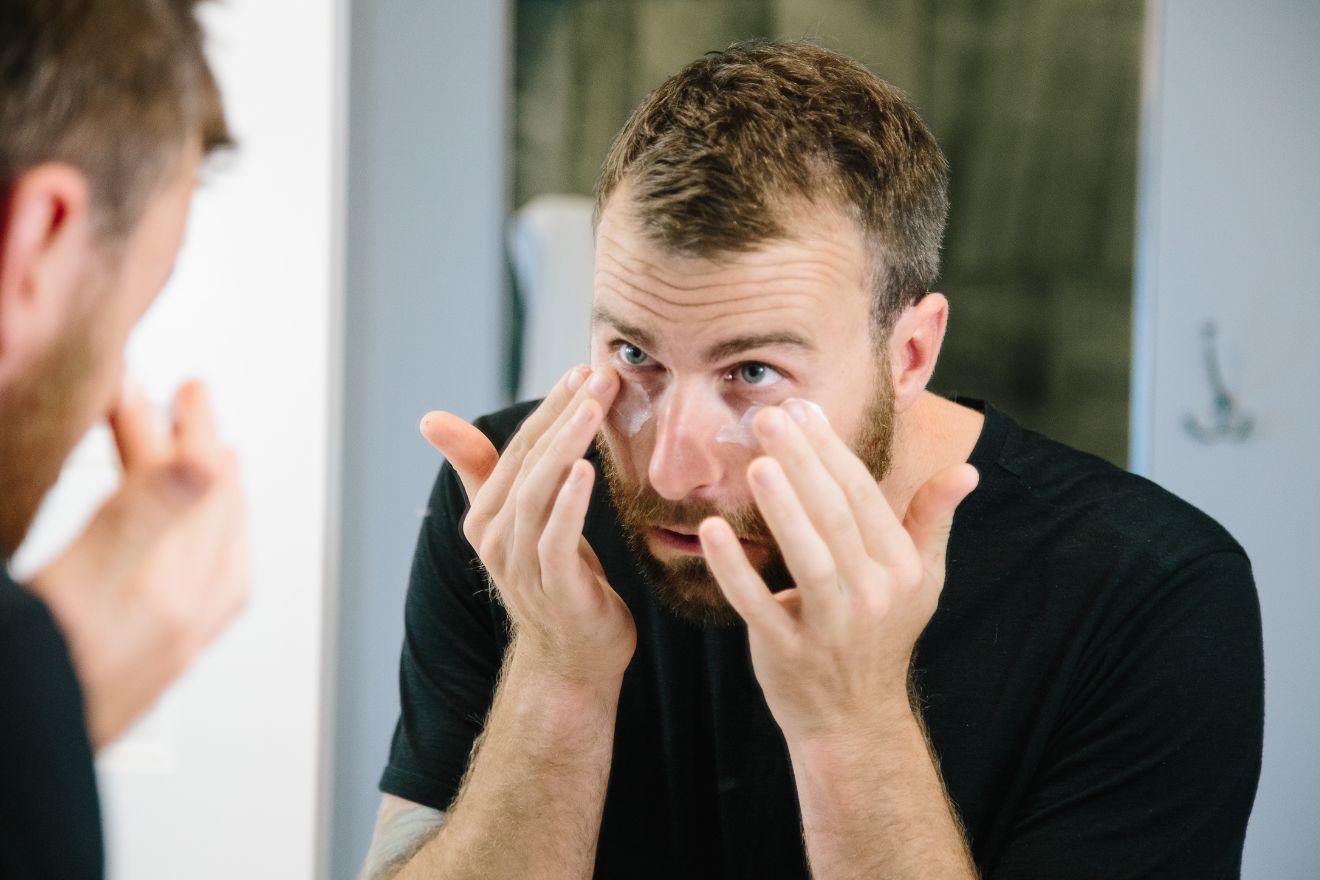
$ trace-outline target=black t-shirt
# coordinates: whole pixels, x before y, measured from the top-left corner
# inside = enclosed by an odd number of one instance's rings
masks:
[[[970,458],[982,481],[956,513],[949,549],[947,578],[937,611],[918,644],[916,667],[926,724],[950,794],[968,831],[975,860],[986,878],[1237,878],[1244,835],[1259,775],[1263,729],[1263,658],[1259,606],[1248,561],[1239,545],[1209,517],[1145,480],[1024,429],[988,406],[985,426]],[[703,629],[677,618],[661,606],[623,540],[603,480],[598,480],[584,532],[637,623],[638,646],[623,682],[597,862],[597,878],[807,878],[797,800],[786,745],[752,673],[745,628]],[[452,801],[488,710],[507,637],[505,612],[486,592],[479,563],[459,530],[466,499],[454,471],[446,464],[435,485],[415,556],[408,595],[400,681],[403,704],[381,790],[441,810]],[[478,425],[501,447],[531,408],[526,403],[482,419]]]
[[[15,880],[97,880],[103,876],[102,833],[91,749],[85,723],[82,694],[61,633],[43,603],[12,580],[0,565],[0,879]]]

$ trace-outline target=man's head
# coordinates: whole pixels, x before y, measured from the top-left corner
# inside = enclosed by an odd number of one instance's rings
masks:
[[[40,502],[79,436],[109,409],[121,381],[121,360],[129,332],[168,278],[180,243],[199,164],[204,155],[229,141],[217,88],[203,53],[194,0],[8,0],[0,9],[0,499],[0,559],[9,556],[21,541]]]
[[[596,193],[597,244],[592,362],[617,368],[624,382],[600,445],[613,500],[663,595],[678,611],[716,623],[736,620],[705,568],[694,533],[702,517],[717,513],[727,518],[773,589],[788,586],[787,572],[751,500],[744,472],[757,451],[748,426],[757,409],[797,397],[815,403],[880,481],[891,466],[896,419],[925,389],[942,339],[948,305],[939,294],[927,296],[938,270],[938,253],[947,210],[946,163],[934,140],[903,96],[855,62],[811,44],[740,45],[693,62],[661,86],[633,114],[610,149]]]

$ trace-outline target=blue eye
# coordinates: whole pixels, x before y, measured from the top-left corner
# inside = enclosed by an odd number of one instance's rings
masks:
[[[773,368],[763,363],[755,362],[748,362],[737,366],[733,371],[733,375],[746,384],[753,386],[766,386],[771,385],[782,378],[781,374]]]
[[[623,343],[619,348],[620,356],[625,363],[631,366],[642,366],[646,364],[649,358],[645,351],[636,346],[629,343]]]

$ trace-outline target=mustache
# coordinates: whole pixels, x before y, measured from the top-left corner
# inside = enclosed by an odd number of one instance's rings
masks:
[[[639,526],[678,527],[695,531],[702,521],[712,516],[722,517],[740,539],[764,543],[772,540],[772,535],[759,511],[755,507],[725,508],[710,502],[692,501],[675,502],[665,498],[646,486],[635,486],[614,499],[622,518],[627,522]]]

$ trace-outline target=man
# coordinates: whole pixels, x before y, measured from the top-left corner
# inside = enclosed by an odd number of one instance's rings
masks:
[[[149,403],[139,393],[123,392],[122,356],[129,332],[165,283],[179,247],[200,161],[228,140],[219,95],[204,56],[192,0],[7,0],[0,9],[0,494],[0,564],[12,556],[72,448],[93,422],[108,416],[123,464],[123,481],[72,546],[26,585],[15,584],[0,565],[0,876],[7,878],[96,878],[103,873],[102,841],[91,754],[120,735],[235,613],[246,596],[245,526],[234,456],[220,444],[206,392],[194,382],[178,392],[169,433],[158,432]]]
[[[572,371],[539,407],[518,406],[469,425],[444,412],[427,416],[421,430],[447,456],[414,559],[401,672],[402,712],[381,786],[385,795],[366,875],[411,877],[1106,878],[1235,876],[1260,765],[1263,655],[1255,587],[1242,549],[1213,521],[1149,483],[1021,428],[986,404],[941,399],[925,391],[947,326],[948,300],[932,291],[946,212],[946,162],[907,101],[856,63],[810,44],[748,44],[708,55],[668,80],[637,109],[612,146],[599,181],[591,368]]]

